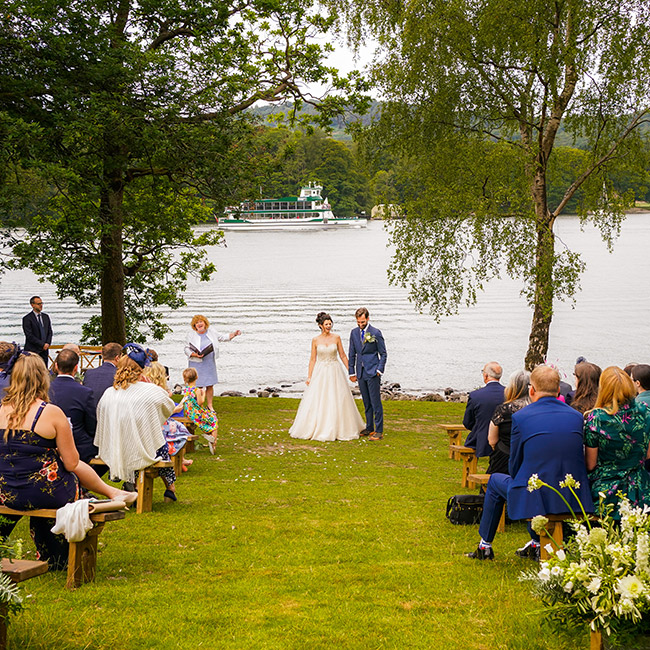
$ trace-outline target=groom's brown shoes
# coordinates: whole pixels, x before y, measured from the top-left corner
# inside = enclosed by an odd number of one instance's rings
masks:
[[[371,441],[375,441],[383,439],[383,433],[374,432],[369,436],[369,440]]]
[[[359,436],[369,436],[373,432],[369,431],[367,428],[359,432]]]

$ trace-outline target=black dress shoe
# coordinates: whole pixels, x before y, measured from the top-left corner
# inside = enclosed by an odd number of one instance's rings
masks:
[[[125,481],[122,486],[122,490],[128,492],[135,492],[136,490],[135,485],[134,483]]]
[[[372,432],[367,429],[363,429],[363,430],[359,432],[359,436],[369,436]]]
[[[540,560],[540,554],[541,548],[539,544],[535,546],[529,541],[525,546],[515,551],[515,555],[521,558],[533,560],[539,562]]]
[[[465,556],[472,559],[483,560],[494,560],[494,553],[492,547],[484,549],[479,546],[475,551],[470,553],[466,553]]]

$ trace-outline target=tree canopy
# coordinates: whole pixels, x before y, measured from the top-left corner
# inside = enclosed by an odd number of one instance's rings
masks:
[[[574,297],[583,265],[579,255],[554,239],[554,223],[572,201],[582,221],[593,220],[610,246],[618,231],[633,192],[617,190],[616,176],[648,175],[647,127],[650,104],[650,6],[644,0],[533,0],[523,3],[512,0],[417,0],[407,3],[338,2],[334,1],[356,40],[369,33],[381,44],[372,77],[386,101],[379,121],[360,136],[369,157],[380,157],[388,149],[411,173],[402,201],[405,219],[393,222],[392,239],[398,248],[390,270],[392,281],[410,286],[413,300],[439,317],[475,300],[486,281],[504,272],[523,279],[533,315],[526,366],[542,363],[547,351],[554,300]],[[558,131],[563,124],[565,135],[585,149],[569,158],[566,149],[556,147]]]
[[[170,2],[81,0],[6,0],[0,20],[0,182],[15,209],[18,179],[38,178],[45,191],[38,202],[27,202],[21,207],[28,212],[27,235],[12,239],[16,264],[30,266],[37,274],[55,283],[59,296],[71,296],[84,305],[101,305],[101,314],[85,327],[86,340],[119,341],[141,337],[144,325],[158,338],[167,330],[161,318],[165,310],[183,304],[182,294],[189,273],[207,279],[215,268],[205,262],[202,246],[220,242],[218,231],[195,235],[191,225],[210,216],[203,199],[207,197],[218,207],[248,195],[260,164],[252,115],[246,110],[258,101],[277,102],[291,98],[298,109],[303,101],[315,104],[325,124],[348,104],[360,108],[362,84],[342,78],[322,61],[328,46],[317,44],[313,37],[327,33],[334,19],[315,11],[305,0],[174,0]],[[305,83],[329,83],[332,92],[320,101],[308,94]],[[5,200],[5,221],[11,213]]]

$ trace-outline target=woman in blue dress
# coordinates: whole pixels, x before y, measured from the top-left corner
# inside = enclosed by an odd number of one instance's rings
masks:
[[[50,376],[39,355],[33,354],[22,354],[11,367],[11,382],[0,405],[0,504],[18,510],[54,509],[81,498],[81,488],[130,504],[137,498],[137,493],[124,492],[104,483],[90,466],[80,460],[68,420],[60,408],[48,402]],[[50,532],[55,520],[33,517],[30,522],[30,530],[35,542],[39,559],[48,561],[51,569],[63,569],[67,566],[68,545],[63,536]],[[8,537],[20,517],[4,515],[5,522],[0,525],[0,537]]]
[[[188,358],[188,367],[196,369],[198,376],[196,386],[205,389],[205,406],[213,411],[214,384],[218,383],[216,364],[216,359],[219,355],[219,342],[227,342],[241,334],[241,330],[236,330],[227,335],[222,335],[217,332],[211,332],[209,320],[204,315],[195,315],[191,322],[192,331],[188,335],[185,348],[185,353]]]
[[[586,414],[584,433],[586,460],[593,500],[597,504],[600,492],[605,495],[605,502],[616,506],[612,516],[618,520],[618,492],[625,493],[633,506],[650,506],[650,476],[643,466],[650,453],[650,409],[635,401],[636,390],[630,377],[620,368],[612,366],[603,370],[599,383],[599,390],[594,409]]]

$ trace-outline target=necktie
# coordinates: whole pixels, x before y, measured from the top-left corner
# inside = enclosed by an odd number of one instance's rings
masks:
[[[43,329],[43,323],[41,314],[39,313],[37,316],[37,318],[40,328]]]
[[[361,340],[362,344],[364,340],[364,331],[365,330],[361,329]]]

